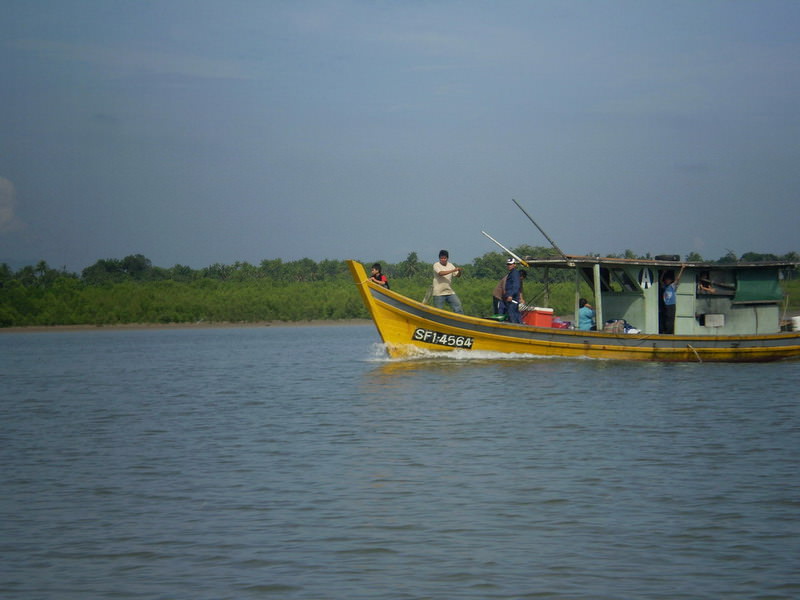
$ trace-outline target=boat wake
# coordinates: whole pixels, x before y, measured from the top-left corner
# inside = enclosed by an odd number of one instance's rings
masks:
[[[458,349],[446,351],[435,351],[411,345],[399,346],[380,343],[374,343],[371,349],[371,353],[367,360],[371,362],[382,363],[413,363],[424,362],[432,360],[441,361],[468,362],[503,361],[557,360],[563,357],[530,354]]]

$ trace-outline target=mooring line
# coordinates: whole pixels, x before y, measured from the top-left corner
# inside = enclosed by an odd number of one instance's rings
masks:
[[[703,362],[702,359],[696,350],[691,344],[687,344],[687,347],[693,351],[698,361],[698,362],[702,363]]]

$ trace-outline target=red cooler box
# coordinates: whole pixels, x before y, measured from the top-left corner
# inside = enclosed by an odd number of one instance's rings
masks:
[[[534,307],[533,309],[527,310],[521,313],[523,323],[531,326],[542,327],[552,327],[553,317],[553,308],[548,308]]]

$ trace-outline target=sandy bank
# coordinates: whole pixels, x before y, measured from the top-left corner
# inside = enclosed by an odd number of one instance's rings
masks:
[[[342,320],[315,320],[291,322],[283,321],[235,322],[208,322],[159,324],[155,323],[100,325],[67,325],[16,327],[0,328],[0,334],[7,333],[71,332],[80,331],[109,331],[142,330],[198,329],[239,328],[276,327],[336,326],[371,325],[372,321],[368,319],[344,319]]]

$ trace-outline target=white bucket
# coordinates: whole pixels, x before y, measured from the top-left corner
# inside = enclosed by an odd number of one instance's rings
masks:
[[[800,316],[796,316],[791,318],[792,326],[792,330],[795,331],[800,331]]]

